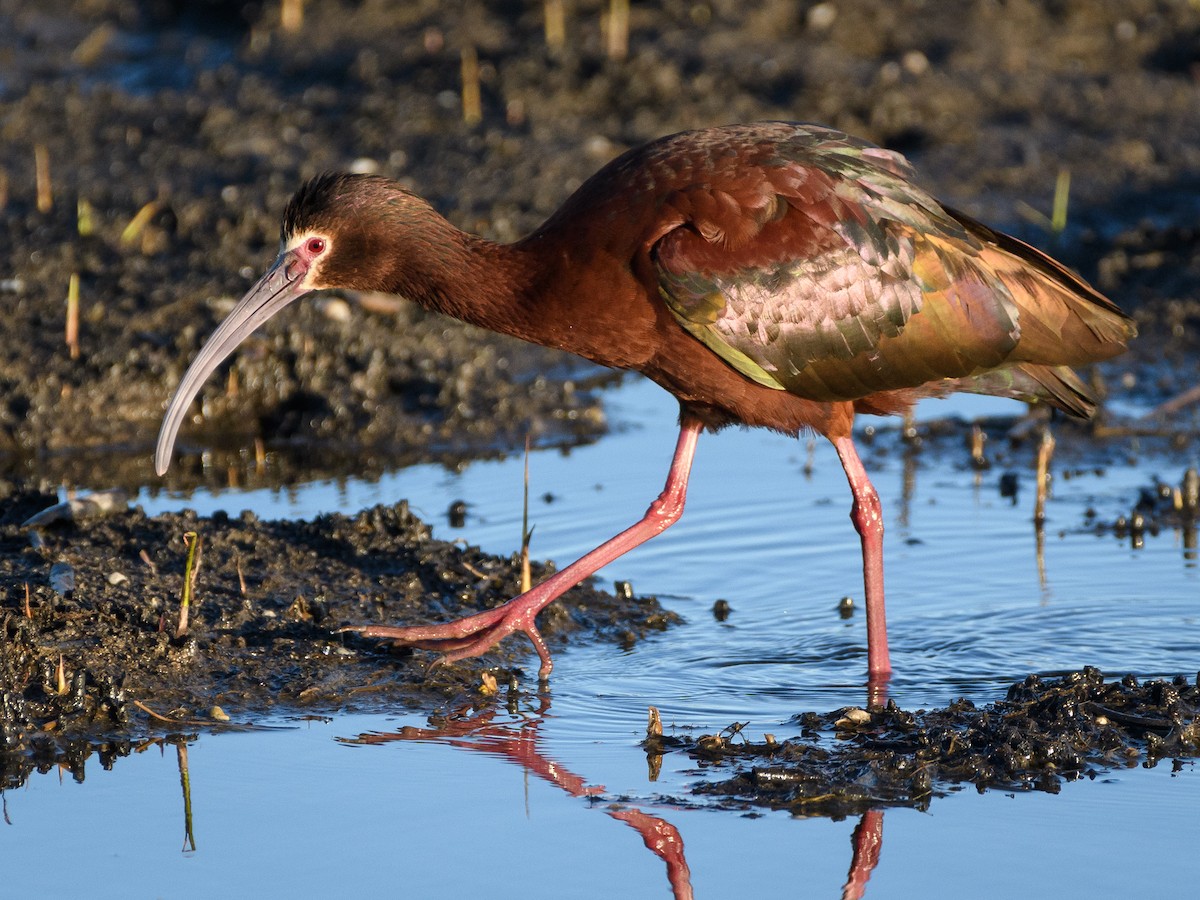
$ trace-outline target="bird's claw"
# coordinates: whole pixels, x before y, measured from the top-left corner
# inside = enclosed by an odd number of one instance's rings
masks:
[[[528,609],[509,609],[507,604],[493,610],[438,625],[408,626],[349,626],[337,629],[337,633],[354,633],[367,637],[386,639],[398,646],[432,651],[440,654],[431,668],[481,655],[514,632],[523,632],[530,640],[540,659],[539,680],[546,681],[554,667],[549,651]]]

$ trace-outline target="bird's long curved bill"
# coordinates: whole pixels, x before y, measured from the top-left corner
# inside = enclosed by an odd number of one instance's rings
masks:
[[[273,265],[239,302],[205,344],[182,378],[167,408],[158,439],[155,454],[155,470],[161,476],[168,469],[176,436],[189,407],[205,381],[245,338],[280,310],[310,290],[302,285],[308,266],[301,264],[293,252],[283,252]]]

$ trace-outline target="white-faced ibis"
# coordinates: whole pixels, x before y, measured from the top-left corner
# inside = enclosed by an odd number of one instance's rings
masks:
[[[1078,417],[1091,415],[1096,402],[1071,368],[1121,353],[1136,331],[1130,319],[1083,280],[1038,250],[942,205],[911,181],[912,171],[904,157],[824,127],[766,122],[683,132],[628,151],[593,175],[538,231],[511,245],[496,244],[459,231],[419,197],[382,176],[322,175],[304,185],[285,208],[279,256],[207,342],[184,376],[167,410],[157,446],[156,469],[165,472],[179,425],[201,384],[244,338],[283,307],[314,290],[337,288],[395,293],[458,319],[614,367],[639,371],[679,398],[681,431],[664,490],[638,522],[528,592],[494,609],[442,625],[346,629],[441,653],[447,661],[478,655],[514,631],[526,632],[540,656],[543,679],[553,666],[534,621],[537,614],[566,590],[675,522],[681,514],[698,434],[735,424],[764,427],[792,435],[813,428],[834,443],[854,495],[851,516],[862,542],[870,676],[875,680],[891,671],[885,621],[880,502],[850,439],[855,413],[902,413],[920,398],[965,391],[1043,402]]]

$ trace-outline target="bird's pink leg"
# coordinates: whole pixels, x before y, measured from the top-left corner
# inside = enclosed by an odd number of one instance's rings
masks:
[[[878,495],[867,474],[850,437],[844,436],[833,441],[849,482],[854,497],[850,517],[861,538],[863,561],[868,647],[868,677],[873,680],[886,677],[891,671],[885,616],[883,570],[883,522],[881,506]]]
[[[403,646],[441,651],[441,662],[451,662],[481,654],[515,631],[522,631],[530,638],[541,660],[539,678],[547,679],[553,666],[549,651],[535,624],[537,614],[564,593],[615,559],[660,533],[679,519],[684,508],[687,485],[697,440],[703,426],[698,420],[685,415],[664,489],[639,521],[537,586],[497,608],[440,625],[399,627],[383,626],[352,627],[340,629],[369,637],[388,638]]]

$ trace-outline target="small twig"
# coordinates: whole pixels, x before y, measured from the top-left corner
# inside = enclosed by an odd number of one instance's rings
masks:
[[[971,456],[972,466],[976,469],[987,469],[989,464],[984,452],[984,448],[987,436],[981,426],[975,423],[972,427],[971,440]]]
[[[141,710],[156,720],[166,722],[173,724],[180,724],[179,721],[159,714],[138,700],[132,700],[133,705]]]
[[[238,577],[240,592],[244,597],[247,593],[247,588],[240,560],[240,554],[235,555],[235,569]]]
[[[1051,224],[1051,230],[1054,235],[1059,235],[1065,230],[1067,223],[1071,174],[1069,169],[1063,168],[1058,173],[1052,209]]]
[[[80,281],[78,273],[72,273],[69,280],[67,299],[67,309],[65,331],[65,340],[71,359],[78,359],[80,354],[79,345],[79,287]]]
[[[1017,212],[1028,221],[1058,237],[1066,228],[1068,214],[1070,183],[1071,178],[1069,169],[1060,169],[1056,181],[1055,191],[1052,203],[1052,211],[1049,217],[1023,200],[1017,200],[1014,205]]]
[[[77,232],[82,237],[89,237],[95,232],[94,217],[94,209],[90,203],[84,198],[79,198],[77,202]]]
[[[1036,500],[1035,505],[1034,521],[1039,527],[1045,520],[1045,505],[1048,491],[1049,477],[1049,466],[1055,447],[1055,440],[1050,430],[1047,428],[1042,431],[1042,435],[1037,454]]]
[[[113,40],[117,33],[117,28],[113,24],[104,23],[95,28],[76,46],[71,55],[72,62],[78,65],[89,67],[96,65],[101,58],[105,50]]]
[[[525,444],[523,504],[521,555],[521,589],[522,593],[528,592],[532,586],[530,555],[530,544],[532,532],[529,526],[529,466],[530,438],[527,433]]]
[[[1048,231],[1051,227],[1051,219],[1042,212],[1023,200],[1018,199],[1014,203],[1014,207],[1019,215],[1020,215],[1028,221]]]
[[[468,125],[475,125],[482,121],[482,106],[479,65],[477,52],[474,46],[463,47],[461,52],[462,102],[462,110],[464,122]]]
[[[361,292],[349,292],[346,298],[353,301],[365,312],[383,315],[393,316],[397,315],[409,305],[409,301],[404,298],[372,291],[365,291]]]
[[[196,846],[193,827],[192,800],[188,759],[188,750],[186,742],[176,743],[177,753],[177,759],[184,805],[184,816],[185,834],[183,852],[196,851]]]
[[[464,569],[474,576],[482,580],[486,580],[488,578],[487,574],[477,568],[464,560],[460,563]]]
[[[36,190],[37,196],[37,209],[44,214],[49,213],[53,206],[53,196],[48,148],[43,144],[38,143],[34,148]]]
[[[157,212],[160,205],[158,200],[152,200],[141,207],[121,233],[119,241],[123,245],[130,245],[140,236],[146,226]]]
[[[68,691],[68,686],[65,673],[65,664],[63,656],[61,652],[57,669],[57,692],[59,696],[65,695]]]
[[[29,582],[25,582],[24,587],[25,594],[24,599],[24,611],[26,619],[32,619],[31,604],[30,600],[31,599]]]
[[[216,724],[222,724],[212,721],[208,721],[199,719],[185,718],[178,719],[162,715],[156,712],[138,700],[132,700],[133,705],[154,719],[166,723],[173,725],[181,725],[197,727],[212,727]]]
[[[196,532],[186,532],[184,536],[184,541],[188,551],[185,566],[184,581],[178,625],[175,635],[178,639],[187,633],[189,616],[195,581],[200,567],[200,556],[201,536]]]
[[[550,50],[557,52],[562,50],[565,45],[565,12],[563,0],[544,0],[544,31],[546,44]]]
[[[223,719],[215,717],[211,719],[181,718],[173,718],[159,714],[140,701],[132,700],[133,705],[155,720],[177,726],[187,726],[201,728],[219,728],[223,730],[252,731],[261,731],[278,730],[279,726],[234,722],[230,721],[227,716]],[[147,741],[138,751],[152,745],[161,745],[159,740]]]
[[[147,550],[143,548],[139,553],[139,557],[150,570],[152,574],[157,574],[157,566],[150,557]]]
[[[304,0],[282,0],[280,12],[280,24],[283,31],[293,33],[299,30],[303,25],[303,6]]]
[[[1156,407],[1148,413],[1141,417],[1141,420],[1154,419],[1172,414],[1186,407],[1200,402],[1200,384],[1185,390]]]
[[[608,10],[603,20],[606,52],[610,60],[624,60],[628,53],[629,23],[630,5],[629,0],[610,0]]]

